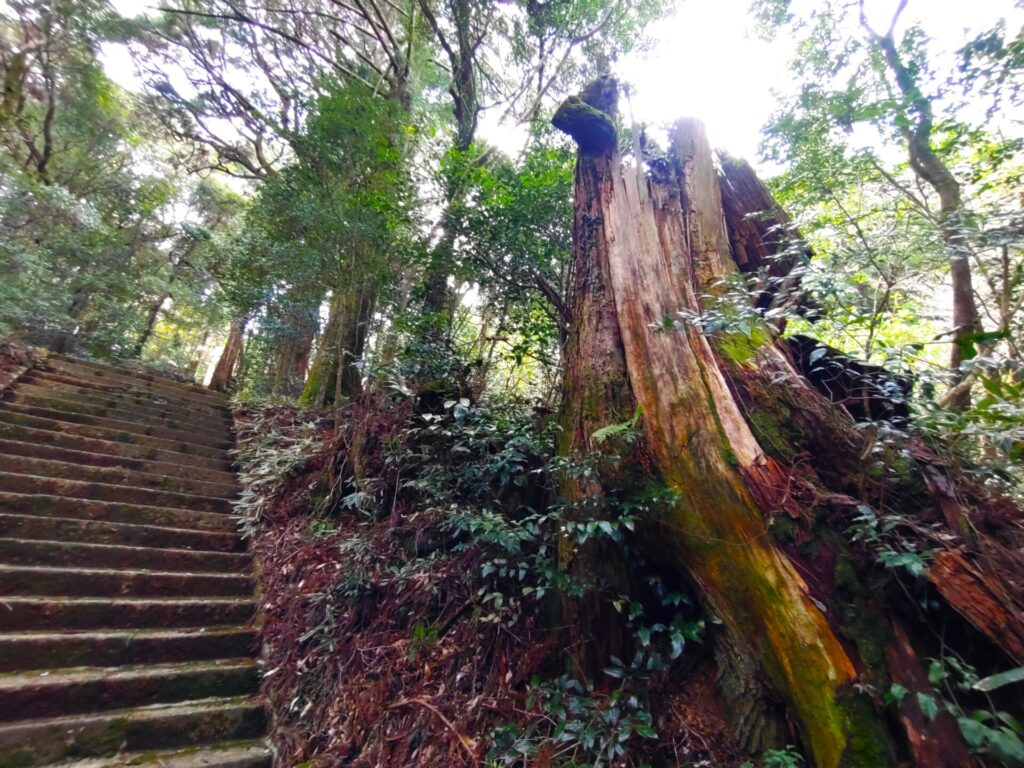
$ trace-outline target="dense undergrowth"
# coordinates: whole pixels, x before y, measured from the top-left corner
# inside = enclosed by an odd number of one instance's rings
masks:
[[[392,393],[359,401],[332,413],[304,411],[288,405],[239,405],[239,455],[244,491],[239,507],[256,554],[262,593],[265,691],[274,715],[273,739],[284,765],[351,766],[734,766],[743,762],[717,709],[703,620],[684,586],[669,584],[636,556],[628,557],[638,588],[619,595],[603,584],[571,584],[556,566],[557,536],[607,537],[630,556],[631,518],[627,511],[616,520],[573,527],[552,493],[551,433],[546,415],[511,403],[472,404],[466,399],[444,402],[435,413],[418,413],[410,396]],[[590,678],[569,664],[559,620],[559,597],[592,591],[614,604],[631,638],[625,656]],[[559,466],[558,471],[590,471]]]

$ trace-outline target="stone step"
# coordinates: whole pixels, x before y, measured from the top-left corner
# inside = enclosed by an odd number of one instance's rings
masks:
[[[262,705],[252,697],[207,699],[173,704],[161,704],[94,714],[23,721],[0,726],[0,765],[28,768],[63,761],[96,757],[112,757],[122,752],[177,748],[218,741],[253,739],[262,735],[265,727],[265,715]]]
[[[177,662],[190,662],[251,656],[257,644],[256,629],[249,627],[205,627],[204,628],[82,631],[76,632],[48,632],[0,633],[0,672],[92,666],[113,667],[125,665],[142,665]]]
[[[239,533],[200,531],[134,523],[116,523],[68,518],[12,514],[0,511],[0,538],[40,541],[69,541],[79,543],[102,544],[137,547],[180,549],[217,552],[244,552],[245,543]]]
[[[232,427],[230,414],[225,409],[202,406],[193,408],[185,401],[160,396],[126,391],[105,390],[72,384],[75,380],[45,371],[32,371],[19,379],[16,391],[34,395],[52,397],[65,401],[116,409],[125,409],[159,418],[175,418],[188,421],[194,420],[209,428],[217,430]]]
[[[220,513],[203,512],[171,508],[77,499],[52,495],[0,492],[0,513],[41,517],[48,517],[134,525],[149,525],[164,528],[225,533],[237,533],[238,525],[234,517]]]
[[[82,467],[101,467],[145,473],[154,475],[176,477],[186,477],[193,480],[225,486],[236,489],[235,478],[231,473],[199,467],[186,467],[185,465],[101,454],[56,447],[42,443],[26,442],[0,437],[0,453],[24,457],[59,461]]]
[[[43,417],[11,410],[16,407],[0,402],[0,428],[3,424],[75,436],[101,442],[127,444],[138,448],[142,457],[175,461],[182,463],[194,456],[210,460],[202,465],[223,468],[227,467],[225,450],[194,443],[172,440],[63,420],[58,417]],[[73,447],[63,443],[59,444],[65,447]],[[173,454],[177,458],[167,458]],[[133,452],[122,455],[135,455]]]
[[[115,376],[148,385],[157,385],[184,392],[190,395],[220,401],[224,401],[228,398],[222,393],[210,389],[194,381],[183,382],[173,378],[149,371],[120,366],[114,364],[93,362],[86,359],[58,353],[51,353],[45,358],[44,362],[54,361],[81,367],[106,376]]]
[[[122,570],[87,568],[57,568],[46,566],[20,566],[0,564],[0,596],[52,596],[95,597],[108,596],[131,597],[243,597],[253,595],[254,583],[247,575],[233,574],[166,572],[143,570]]]
[[[202,388],[188,388],[165,379],[159,380],[155,378],[148,380],[124,374],[113,368],[64,359],[50,356],[36,368],[46,371],[53,371],[86,382],[90,382],[109,387],[115,387],[125,391],[140,392],[169,397],[176,397],[197,407],[202,406],[210,408],[227,407],[227,401],[224,396]]]
[[[63,399],[52,394],[34,394],[19,386],[12,392],[5,394],[4,401],[9,403],[71,414],[116,420],[148,427],[159,427],[163,429],[182,429],[183,424],[187,430],[216,443],[231,440],[231,432],[227,426],[214,426],[204,425],[190,416],[161,416],[132,408],[103,406]]]
[[[235,485],[207,482],[193,479],[184,471],[180,470],[172,475],[150,473],[111,467],[99,467],[9,453],[0,448],[0,469],[10,473],[102,483],[203,496],[231,499],[238,495]]]
[[[204,496],[103,483],[72,480],[63,478],[45,477],[0,471],[0,491],[27,494],[42,494],[94,500],[176,508],[230,514],[233,509],[230,499]]]
[[[203,403],[197,403],[185,396],[143,389],[139,390],[125,387],[115,384],[106,384],[94,378],[83,379],[53,370],[34,368],[19,378],[19,386],[23,382],[36,386],[67,390],[76,394],[99,398],[113,398],[120,402],[169,408],[205,418],[214,417],[230,420],[230,410],[227,405],[211,405]]]
[[[253,618],[255,606],[251,598],[170,598],[50,597],[18,596],[4,598],[0,608],[4,629],[9,631],[119,629],[160,627],[164,628],[237,625],[245,623]]]
[[[45,458],[47,449],[57,452],[71,452],[75,454],[72,460],[87,464],[99,465],[124,466],[128,468],[140,468],[150,463],[165,467],[170,471],[186,471],[192,476],[217,482],[232,482],[234,477],[229,471],[231,464],[226,458],[215,458],[191,455],[124,443],[29,427],[3,421],[0,413],[0,439],[23,446],[29,444],[37,446],[36,450],[44,453],[27,453],[23,455],[39,455]],[[60,458],[55,452],[53,458]]]
[[[139,547],[62,541],[52,541],[0,538],[0,562],[12,565],[41,565],[59,567],[89,567],[115,569],[151,569],[176,572],[206,572],[219,573],[248,572],[252,560],[248,553],[197,551],[184,549]]]
[[[30,719],[50,718],[115,709],[172,703],[216,697],[232,697],[257,693],[259,685],[258,669],[255,660],[246,657],[211,661],[104,668],[93,667],[24,672],[0,675],[0,722]]]
[[[273,753],[264,743],[256,741],[249,741],[205,745],[200,749],[193,748],[182,750],[139,753],[122,753],[115,757],[92,759],[61,764],[61,768],[130,768],[134,766],[144,768],[271,768],[273,764]]]
[[[144,423],[96,416],[17,403],[5,398],[2,403],[2,409],[6,412],[12,412],[36,417],[73,423],[99,428],[113,432],[125,433],[193,445],[205,446],[215,450],[226,450],[232,447],[232,441],[227,437],[212,437],[186,429],[179,429]]]

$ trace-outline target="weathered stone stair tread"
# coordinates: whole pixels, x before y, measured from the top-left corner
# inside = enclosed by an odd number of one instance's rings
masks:
[[[0,760],[11,766],[34,766],[51,764],[57,761],[95,757],[111,757],[123,752],[182,747],[198,743],[257,738],[263,733],[266,713],[255,698],[235,697],[156,705],[85,715],[23,721],[0,726]]]
[[[79,467],[91,467],[131,471],[166,477],[185,477],[194,481],[225,486],[235,490],[234,476],[229,472],[193,466],[189,467],[179,464],[111,455],[57,447],[46,442],[27,442],[0,437],[0,453],[9,455],[69,463]],[[36,439],[46,439],[37,436]]]
[[[11,454],[0,448],[0,468],[7,472],[82,481],[87,481],[187,494],[230,499],[238,494],[234,485],[215,483],[192,479],[184,472],[172,475],[150,473],[113,467],[96,467],[51,459]]]
[[[77,498],[129,503],[223,513],[228,514],[233,510],[230,499],[120,485],[109,483],[92,482],[0,471],[0,490],[18,493],[61,495]]]
[[[186,423],[190,429],[211,439],[222,440],[229,438],[230,428],[227,422],[211,423],[187,413],[177,413],[140,406],[90,402],[75,398],[66,398],[60,393],[47,390],[39,390],[20,383],[16,390],[4,397],[6,402],[68,413],[75,413],[92,417],[106,418],[139,424],[150,424],[164,428],[175,429]]]
[[[92,759],[70,763],[61,763],[61,768],[128,768],[135,766],[158,768],[268,768],[272,765],[273,755],[267,746],[260,742],[249,741],[210,745],[198,750],[194,749],[127,754],[125,753],[113,758]]]
[[[68,567],[95,567],[139,569],[152,568],[171,571],[227,572],[248,570],[252,561],[249,554],[167,548],[156,548],[60,541],[0,538],[0,562],[22,565],[50,565]]]
[[[254,586],[252,579],[244,574],[230,574],[87,568],[57,568],[49,566],[16,566],[0,564],[0,595],[97,597],[106,596],[141,597],[238,597],[252,594]]]
[[[19,387],[22,381],[33,386],[61,389],[88,397],[103,398],[114,398],[120,402],[144,404],[148,403],[153,407],[183,409],[189,413],[203,417],[214,416],[228,420],[230,411],[227,404],[218,404],[196,403],[184,395],[132,389],[115,384],[104,384],[98,380],[86,380],[51,370],[33,369],[19,378]]]
[[[219,402],[226,399],[224,394],[209,389],[193,381],[185,382],[168,377],[160,374],[142,370],[134,370],[105,363],[97,363],[81,358],[58,353],[50,353],[44,363],[58,363],[74,365],[87,369],[102,376],[110,376],[159,385],[188,392],[198,397],[206,398]]]
[[[177,454],[182,457],[195,456],[224,461],[225,450],[186,441],[173,440],[63,420],[58,417],[43,417],[13,410],[10,404],[0,403],[0,422],[14,426],[78,436],[89,439],[113,443],[122,443],[171,454]]]
[[[155,396],[178,397],[195,405],[213,408],[226,406],[225,397],[201,388],[190,388],[168,380],[146,379],[117,372],[110,368],[100,369],[92,368],[80,361],[72,361],[50,357],[39,367],[44,371],[54,371],[75,378],[83,382],[95,382],[108,387],[114,387],[126,391],[139,392]]]
[[[192,598],[50,597],[15,596],[5,597],[0,602],[0,625],[12,630],[53,629],[83,629],[165,627],[195,627],[220,623],[233,625],[247,623],[255,614],[255,604],[251,598],[222,598],[202,597]]]
[[[54,495],[0,492],[0,513],[28,516],[45,517],[135,525],[143,525],[187,531],[201,531],[217,533],[236,533],[238,527],[236,518],[222,513],[72,498]]]
[[[106,667],[173,662],[184,662],[239,657],[252,653],[256,639],[255,629],[251,627],[231,626],[171,629],[110,629],[86,631],[41,631],[14,633],[0,633],[0,672],[77,667],[89,665]]]
[[[197,384],[180,382],[160,375],[138,371],[133,371],[105,364],[94,363],[83,359],[56,354],[50,354],[39,367],[78,371],[85,378],[96,378],[146,389],[161,389],[191,397],[204,402],[221,405],[226,399],[224,395]]]
[[[0,767],[56,765],[99,768],[130,765],[187,768],[270,768],[274,756],[262,741],[266,716],[258,699],[253,564],[232,512],[237,489],[228,454],[232,441],[230,414],[223,395],[151,374],[51,356],[7,389],[0,400]]]
[[[5,411],[42,418],[79,424],[106,430],[110,432],[124,433],[193,445],[203,446],[213,449],[224,449],[230,447],[230,439],[228,435],[220,436],[211,436],[198,432],[126,420],[95,416],[50,408],[40,407],[3,400],[0,406]]]
[[[19,380],[14,393],[33,397],[48,398],[90,407],[124,411],[162,419],[173,418],[189,421],[217,431],[231,429],[232,423],[229,414],[220,407],[205,407],[192,408],[186,403],[180,403],[173,400],[116,390],[102,390],[71,384],[69,380],[55,380],[52,375],[31,373]]]
[[[72,539],[76,542],[138,547],[186,549],[192,551],[230,552],[242,550],[242,542],[238,536],[230,533],[193,530],[150,525],[143,523],[115,523],[67,518],[21,515],[0,512],[0,537],[24,540],[49,541]]]
[[[117,460],[154,462],[191,471],[196,470],[217,475],[229,474],[230,462],[224,458],[183,453],[124,442],[107,440],[43,428],[37,428],[3,420],[3,415],[0,411],[0,437],[8,441],[16,441],[20,443],[37,443],[42,448],[72,451]]]
[[[91,667],[34,671],[0,675],[0,722],[68,716],[75,714],[219,697],[232,697],[255,693],[258,688],[258,670],[255,660],[248,658],[236,658],[201,662],[141,665],[110,668]]]

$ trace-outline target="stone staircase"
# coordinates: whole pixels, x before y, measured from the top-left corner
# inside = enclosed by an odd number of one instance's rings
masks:
[[[47,765],[99,768],[130,766],[250,768],[272,765],[272,754],[263,741],[266,714],[258,697],[254,586],[251,561],[230,514],[236,488],[227,453],[231,444],[230,417],[222,395],[161,377],[51,355],[24,373],[4,391],[0,407],[0,768]]]

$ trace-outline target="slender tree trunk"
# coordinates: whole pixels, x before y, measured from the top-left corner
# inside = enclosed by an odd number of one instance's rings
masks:
[[[973,347],[973,338],[982,328],[973,287],[970,259],[971,253],[963,207],[960,185],[953,173],[932,147],[931,138],[934,120],[931,102],[920,90],[915,72],[904,63],[894,37],[895,23],[907,3],[901,3],[886,34],[878,34],[867,24],[861,0],[861,23],[872,34],[901,93],[910,104],[899,116],[898,126],[907,143],[909,162],[915,174],[935,191],[939,198],[939,225],[949,264],[952,294],[953,343],[950,356],[950,367],[957,377],[949,402],[950,407],[962,409],[970,405],[971,395],[969,387],[956,387],[963,377],[959,369],[965,352]]]
[[[372,286],[350,285],[335,294],[332,298],[328,320],[301,397],[299,402],[317,407],[351,398],[358,394],[362,386],[362,374],[360,370],[371,320],[376,307],[376,288]]]
[[[614,84],[606,81],[563,106],[554,121],[578,142],[573,323],[567,348],[560,453],[576,460],[591,452],[593,431],[638,415],[642,438],[627,459],[562,489],[571,505],[581,498],[595,499],[589,514],[605,514],[604,501],[653,482],[665,485],[670,502],[640,526],[644,555],[690,574],[708,610],[722,622],[714,642],[721,697],[741,741],[755,750],[791,741],[788,722],[816,767],[895,765],[898,753],[909,752],[921,767],[974,765],[951,717],[924,718],[914,698],[899,707],[904,740],[894,742],[894,723],[871,688],[898,681],[913,692],[934,696],[912,643],[935,635],[905,631],[897,615],[913,615],[915,608],[869,587],[879,565],[842,535],[853,511],[899,497],[903,515],[912,507],[923,525],[940,526],[947,538],[926,577],[939,594],[948,621],[963,621],[976,642],[987,643],[1010,664],[1020,656],[1024,594],[993,576],[1021,569],[1020,511],[957,473],[920,442],[911,441],[900,450],[915,457],[901,473],[886,466],[870,490],[864,482],[868,438],[839,410],[810,387],[763,328],[748,360],[687,324],[669,331],[663,319],[701,311],[701,298],[736,265],[737,241],[749,253],[762,247],[778,253],[753,230],[734,238],[741,221],[766,211],[722,210],[722,190],[732,179],[719,180],[700,125],[688,120],[675,127],[670,168],[651,182],[621,163],[609,113],[614,106]],[[597,582],[621,579],[619,563],[612,557],[578,552],[563,541],[564,560]],[[1015,523],[987,524],[984,535],[964,534],[982,518],[967,507],[967,500],[978,509],[1001,509]],[[593,619],[588,605],[574,605],[565,617],[585,632]],[[776,522],[797,528],[792,542],[772,531]]]
[[[85,313],[91,300],[91,291],[86,288],[79,288],[74,291],[68,311],[68,318],[73,323],[77,322]],[[74,328],[67,328],[58,332],[50,346],[53,351],[59,353],[67,353],[74,347],[76,335]]]
[[[133,358],[140,358],[155,328],[156,323],[164,302],[170,294],[163,293],[157,301],[152,304],[147,314],[146,322],[142,333],[137,341],[132,354]]]
[[[236,365],[242,352],[245,326],[246,322],[244,318],[235,318],[231,323],[227,340],[224,348],[213,373],[209,386],[213,390],[222,392],[227,390],[231,383]]]

